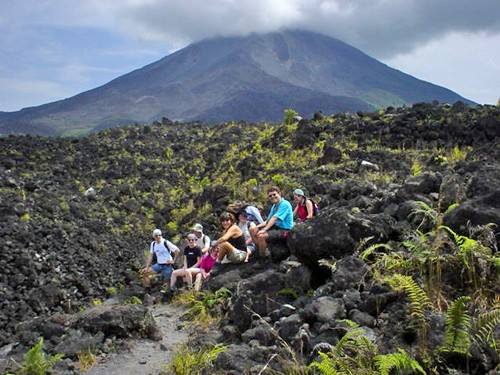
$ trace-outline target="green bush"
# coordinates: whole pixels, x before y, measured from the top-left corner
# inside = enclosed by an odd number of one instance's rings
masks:
[[[37,343],[24,355],[24,359],[19,372],[20,375],[44,375],[51,371],[55,364],[56,364],[63,358],[63,354],[56,354],[51,356],[47,356],[43,350],[44,341],[42,336]]]
[[[179,351],[175,354],[167,368],[167,372],[176,375],[199,375],[206,372],[206,370],[210,368],[220,353],[224,352],[227,348],[223,345],[219,344],[210,348],[210,347],[197,350],[194,350],[186,345],[182,346]]]

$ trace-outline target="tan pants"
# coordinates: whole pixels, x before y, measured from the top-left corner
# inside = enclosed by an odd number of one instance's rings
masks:
[[[232,263],[241,263],[245,261],[246,257],[246,252],[237,249],[229,243],[225,242],[219,245],[219,254],[218,258],[219,262],[223,260],[226,255],[227,259]]]

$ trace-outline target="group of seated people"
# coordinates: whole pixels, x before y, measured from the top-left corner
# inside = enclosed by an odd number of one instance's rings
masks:
[[[246,263],[254,253],[258,253],[261,257],[269,257],[268,243],[273,242],[285,241],[294,225],[294,215],[300,221],[304,221],[313,217],[315,203],[306,197],[302,189],[295,189],[294,194],[295,210],[288,200],[284,199],[278,186],[271,186],[267,192],[269,201],[272,205],[266,220],[263,219],[257,207],[236,202],[220,215],[219,220],[222,235],[216,240],[211,240],[203,231],[203,225],[195,224],[186,238],[187,244],[182,254],[183,266],[174,270],[175,257],[181,255],[180,250],[175,244],[162,237],[161,229],[154,229],[153,234],[154,241],[150,244],[150,250],[143,273],[143,282],[145,287],[151,287],[151,276],[156,273],[166,282],[166,291],[171,292],[175,290],[177,281],[181,278],[189,288],[193,287],[193,279],[195,290],[199,291],[204,281],[209,278],[213,267],[216,263]],[[153,265],[153,258],[156,258]]]

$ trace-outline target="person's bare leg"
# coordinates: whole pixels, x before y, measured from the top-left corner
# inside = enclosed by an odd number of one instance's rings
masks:
[[[258,228],[254,225],[249,228],[249,232],[253,242],[256,243],[257,239],[257,234],[259,230],[259,228]]]
[[[201,272],[199,269],[195,268],[192,268],[187,270],[186,275],[188,287],[191,289],[193,286],[193,276],[195,276]]]
[[[224,258],[225,255],[229,256],[229,255],[234,249],[234,247],[230,244],[231,243],[225,242],[220,245],[219,246],[219,252],[218,261],[221,262]]]
[[[146,289],[147,288],[151,287],[151,275],[152,271],[151,268],[149,268],[144,272],[143,277],[143,285]]]
[[[174,287],[176,283],[177,277],[181,277],[185,275],[185,270],[181,269],[177,270],[174,270],[172,273],[170,281],[170,288],[172,288]]]
[[[267,252],[267,241],[268,236],[267,232],[263,232],[265,233],[258,234],[255,243],[257,248],[260,256],[266,256]]]
[[[201,290],[202,282],[202,274],[200,273],[199,272],[196,276],[194,289],[196,290],[194,291],[199,291]]]

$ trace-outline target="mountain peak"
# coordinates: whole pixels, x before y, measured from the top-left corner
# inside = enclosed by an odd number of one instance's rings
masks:
[[[190,121],[197,120],[213,122],[233,120],[260,121],[276,121],[281,119],[284,108],[293,108],[307,116],[318,110],[330,113],[345,111],[367,111],[390,105],[395,106],[435,100],[443,102],[468,101],[452,91],[415,78],[385,65],[340,40],[312,32],[294,29],[236,37],[217,37],[196,42],[153,63],[117,78],[105,85],[64,100],[0,116],[0,134],[23,132],[43,134],[78,135],[96,129],[139,122],[151,122],[164,116],[175,120]]]

